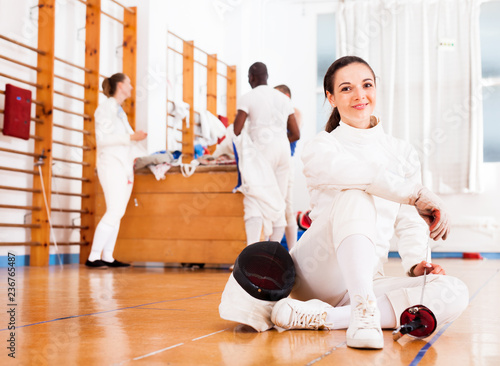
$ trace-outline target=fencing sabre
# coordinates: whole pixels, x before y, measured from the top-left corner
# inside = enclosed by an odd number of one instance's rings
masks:
[[[410,307],[403,311],[400,318],[400,326],[393,333],[393,339],[396,341],[400,339],[403,335],[407,334],[417,339],[425,338],[431,335],[435,330],[437,326],[437,321],[435,316],[431,310],[422,304],[423,304],[424,293],[426,284],[427,268],[424,268],[422,291],[420,301],[420,305],[415,305]],[[436,209],[433,213],[435,218],[434,221],[435,223],[439,222],[440,216],[440,212]],[[428,264],[428,256],[430,249],[430,239],[429,237],[426,250],[426,261]]]

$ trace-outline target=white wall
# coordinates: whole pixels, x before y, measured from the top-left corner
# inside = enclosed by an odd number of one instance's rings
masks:
[[[442,196],[451,214],[452,222],[452,231],[449,240],[440,243],[435,247],[436,251],[441,251],[446,252],[450,251],[481,252],[500,252],[500,163],[484,163],[482,173],[484,192],[477,194],[466,194]]]

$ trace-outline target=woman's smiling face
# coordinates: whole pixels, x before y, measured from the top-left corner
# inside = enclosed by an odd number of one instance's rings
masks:
[[[353,63],[337,70],[333,77],[333,94],[327,91],[327,97],[332,107],[337,106],[342,122],[356,128],[371,128],[370,117],[372,115],[376,105],[376,97],[375,78],[370,68],[361,63]]]

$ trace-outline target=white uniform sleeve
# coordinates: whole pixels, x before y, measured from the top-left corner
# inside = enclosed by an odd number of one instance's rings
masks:
[[[339,190],[350,189],[358,189],[365,190],[374,179],[379,169],[376,165],[370,164],[358,159],[350,153],[343,151],[339,145],[335,145],[334,141],[326,136],[327,132],[322,132],[311,141],[306,144],[303,151],[302,156],[304,167],[304,171],[308,184],[312,188],[326,188]]]
[[[128,145],[130,144],[130,134],[116,131],[116,123],[121,123],[117,114],[117,110],[109,103],[105,103],[98,107],[95,113],[95,121],[96,141],[99,146]]]
[[[430,260],[430,252],[428,253],[428,244],[429,235],[428,226],[416,211],[415,207],[406,205],[401,205],[395,222],[395,234],[398,239],[397,244],[399,253],[402,259],[402,265],[407,273],[412,266],[424,260]],[[421,184],[421,171],[417,153],[411,146],[407,157],[407,161],[411,162],[411,171],[407,179],[417,184]]]
[[[241,110],[247,114],[248,115],[249,114],[250,106],[250,100],[249,95],[248,93],[243,95],[238,99],[237,106],[237,110]]]
[[[349,189],[359,189],[376,196],[396,202],[407,204],[413,204],[416,194],[421,186],[390,170],[391,167],[386,167],[363,160],[344,150],[340,146],[335,144],[334,138],[329,137],[327,132],[323,132],[305,146],[302,156],[304,171],[308,184],[311,188],[344,190]]]
[[[428,227],[416,211],[415,207],[405,205],[401,205],[395,223],[395,234],[398,239],[397,242],[398,251],[402,259],[402,264],[405,272],[408,272],[412,266],[419,263],[423,260],[431,261],[430,253],[427,254],[428,249],[427,244],[429,238]]]

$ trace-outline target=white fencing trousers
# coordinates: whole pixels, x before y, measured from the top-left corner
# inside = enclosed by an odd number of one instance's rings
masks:
[[[112,232],[107,239],[104,245],[102,253],[102,260],[108,262],[113,262],[114,260],[113,254],[114,250],[115,247],[120,225],[118,223],[118,225],[114,227]]]
[[[262,217],[264,232],[266,236],[271,235],[273,226],[286,226],[285,211],[285,199],[290,163],[290,148],[285,134],[281,142],[277,137],[271,146],[261,146],[253,142],[248,134],[243,131],[240,135],[235,138],[234,142],[239,158],[238,168],[241,173],[242,185],[237,189],[243,193],[244,215],[245,220],[255,217]]]
[[[97,226],[94,235],[90,254],[88,260],[93,262],[93,261],[102,259],[111,263],[114,260],[109,259],[109,255],[104,256],[103,250],[106,246],[111,247],[111,257],[112,259],[112,252],[114,248],[116,240],[116,236],[113,234],[118,232],[119,227],[113,227],[105,223],[101,220]],[[109,244],[111,240],[113,240],[112,244]]]
[[[287,138],[284,139],[276,139],[273,143],[266,145],[260,145],[256,143],[256,145],[260,150],[265,158],[270,164],[274,172],[278,186],[282,196],[282,200],[286,199],[289,181],[290,169],[291,164],[289,143]]]
[[[362,234],[375,241],[376,212],[372,196],[360,190],[346,190],[339,193],[335,198],[330,209],[321,213],[304,234],[290,253],[294,261],[296,270],[296,281],[291,297],[304,301],[312,299],[319,299],[328,303],[335,307],[350,304],[349,295],[337,261],[336,250],[345,237],[355,234]],[[439,324],[452,321],[458,317],[468,305],[468,290],[465,284],[457,278],[445,275],[428,275],[423,304],[433,311]],[[423,281],[423,277],[393,277],[383,276],[380,271],[375,270],[373,286],[375,296],[378,297],[385,294],[389,300],[395,313],[398,324],[401,313],[407,308],[420,303]]]
[[[108,262],[114,262],[113,253],[119,229],[121,219],[125,212],[132,190],[133,182],[129,182],[127,175],[120,164],[98,164],[97,168],[99,180],[104,193],[106,205],[106,211],[96,228],[94,236],[89,260],[94,261],[101,258]]]
[[[269,238],[270,241],[281,242],[285,232],[285,228],[284,226],[282,227],[273,227],[273,231]]]
[[[129,181],[126,173],[120,164],[98,164],[97,168],[99,180],[104,193],[104,196],[106,204],[106,211],[104,215],[101,219],[103,222],[113,227],[119,225],[121,219],[124,215],[130,198],[133,186],[133,182]]]
[[[247,241],[247,245],[250,245],[260,241],[261,237],[262,227],[263,222],[261,217],[252,217],[246,220],[245,221],[245,229]]]
[[[290,172],[291,163],[288,138],[285,141],[284,147],[279,143],[267,145],[261,147],[265,157],[271,165],[275,174],[276,180],[283,200],[286,202],[288,192],[291,170]],[[275,222],[273,225],[273,230],[268,240],[281,242],[281,240],[285,232],[285,222]],[[284,219],[286,220],[286,208],[285,211],[285,215]]]

